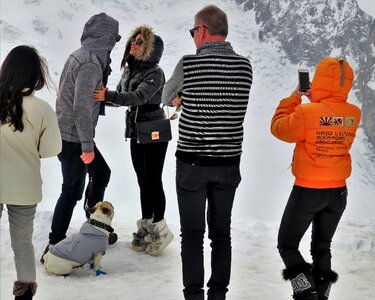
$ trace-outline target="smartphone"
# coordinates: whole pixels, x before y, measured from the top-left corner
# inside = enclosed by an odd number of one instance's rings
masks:
[[[304,93],[305,92],[310,88],[309,71],[306,69],[299,69],[298,71],[298,75],[300,88],[300,92]]]

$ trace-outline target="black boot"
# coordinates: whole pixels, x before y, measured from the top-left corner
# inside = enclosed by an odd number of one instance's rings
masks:
[[[338,278],[338,274],[332,270],[324,271],[317,269],[313,268],[312,273],[318,295],[318,300],[327,300],[329,297],[331,287],[332,283],[336,282]]]
[[[28,283],[16,281],[15,283],[14,281],[13,293],[15,296],[15,300],[31,300],[35,294],[36,293],[37,285],[35,282],[31,283]]]
[[[304,264],[300,264],[290,267],[282,271],[283,278],[286,280],[290,280],[293,290],[293,298],[297,300],[318,300],[317,293],[312,275],[311,269],[311,265],[307,263],[302,263]]]

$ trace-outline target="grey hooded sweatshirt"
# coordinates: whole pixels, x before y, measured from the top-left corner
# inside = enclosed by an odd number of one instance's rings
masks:
[[[69,142],[80,143],[82,146],[82,152],[90,152],[94,151],[94,143],[95,129],[98,120],[100,103],[93,100],[93,94],[94,90],[100,88],[102,83],[103,72],[109,63],[109,55],[116,43],[116,39],[119,31],[119,25],[118,21],[103,13],[92,16],[89,21],[85,24],[81,39],[81,47],[70,55],[66,62],[60,78],[58,98],[56,104],[56,112],[62,137],[62,139]]]
[[[50,245],[49,250],[51,253],[61,258],[81,264],[90,263],[93,259],[94,254],[99,253],[104,254],[108,246],[108,236],[104,233],[95,228],[94,226],[88,223],[84,223],[81,228],[80,232],[66,238],[55,245]]]

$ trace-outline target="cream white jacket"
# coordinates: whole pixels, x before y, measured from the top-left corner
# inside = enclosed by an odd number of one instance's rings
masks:
[[[22,132],[18,131],[14,131],[14,127],[6,124],[0,126],[0,203],[16,205],[32,205],[41,201],[42,197],[42,183],[40,167],[40,158],[45,158],[55,156],[61,151],[61,137],[55,113],[49,104],[33,95],[23,97],[23,108],[24,112],[23,117],[24,130]]]

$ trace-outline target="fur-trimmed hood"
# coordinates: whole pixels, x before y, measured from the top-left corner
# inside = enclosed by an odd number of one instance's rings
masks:
[[[159,63],[164,49],[164,45],[163,41],[160,36],[154,34],[153,30],[150,26],[146,25],[142,25],[134,29],[131,33],[126,43],[124,58],[126,58],[130,51],[131,43],[131,39],[136,37],[138,34],[142,34],[144,41],[140,51],[135,59],[142,62],[153,63]]]

